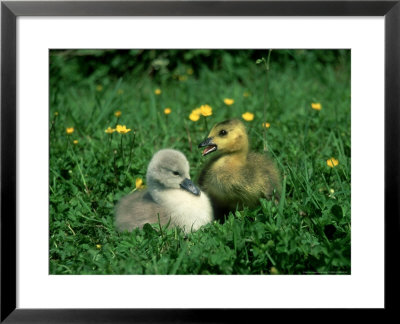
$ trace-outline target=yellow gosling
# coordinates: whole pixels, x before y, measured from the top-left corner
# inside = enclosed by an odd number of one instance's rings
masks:
[[[204,148],[202,155],[205,156],[211,153],[215,152],[211,158],[206,162],[200,173],[198,182],[201,189],[205,191],[211,200],[214,210],[214,216],[221,218],[237,208],[241,209],[245,206],[252,207],[259,205],[259,198],[275,199],[279,199],[279,193],[281,189],[281,182],[279,172],[274,162],[268,155],[250,152],[248,136],[244,125],[239,119],[234,119],[221,122],[215,125],[206,139],[198,147]]]

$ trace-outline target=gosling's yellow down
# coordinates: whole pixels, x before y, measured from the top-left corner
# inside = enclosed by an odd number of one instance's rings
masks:
[[[221,217],[234,210],[243,208],[244,206],[253,207],[258,206],[260,198],[279,199],[279,193],[281,189],[281,184],[279,172],[274,162],[268,155],[250,152],[248,136],[244,124],[238,119],[224,121],[215,125],[211,130],[207,139],[198,145],[205,148],[202,154],[204,156],[214,152],[212,157],[206,163],[200,173],[198,182],[201,189],[207,193],[212,203],[215,215]]]
[[[169,222],[172,227],[176,226],[182,228],[185,233],[198,230],[202,226],[213,221],[213,213],[211,205],[207,195],[194,185],[190,179],[189,170],[189,164],[184,154],[179,151],[170,149],[164,149],[159,151],[154,155],[149,164],[146,177],[147,181],[148,189],[134,192],[122,198],[119,202],[116,207],[115,223],[118,230],[122,231],[126,230],[130,231],[137,227],[141,228],[145,223],[158,223],[158,219],[161,225],[165,225]]]

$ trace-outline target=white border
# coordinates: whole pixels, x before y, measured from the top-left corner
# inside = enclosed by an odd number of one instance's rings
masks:
[[[199,17],[161,18],[65,18],[17,17],[18,41],[18,145],[18,215],[17,219],[18,241],[18,292],[17,308],[83,308],[212,307],[237,308],[304,307],[383,307],[384,279],[383,250],[384,216],[383,212],[384,128],[384,18],[352,18],[294,18],[248,17],[203,18]],[[48,276],[48,112],[48,48],[352,48],[352,274],[348,276],[97,276]]]

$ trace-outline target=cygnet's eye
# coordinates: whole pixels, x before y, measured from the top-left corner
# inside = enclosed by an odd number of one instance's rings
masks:
[[[220,136],[224,136],[227,135],[227,131],[225,130],[221,130],[219,133]]]
[[[177,171],[173,171],[173,174],[177,176],[178,176],[181,174]]]

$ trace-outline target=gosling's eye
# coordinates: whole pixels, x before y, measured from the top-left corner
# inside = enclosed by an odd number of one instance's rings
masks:
[[[173,171],[173,174],[177,176],[178,176],[181,174],[177,171]]]
[[[227,135],[227,131],[225,130],[221,130],[219,133],[220,136],[224,136]]]

